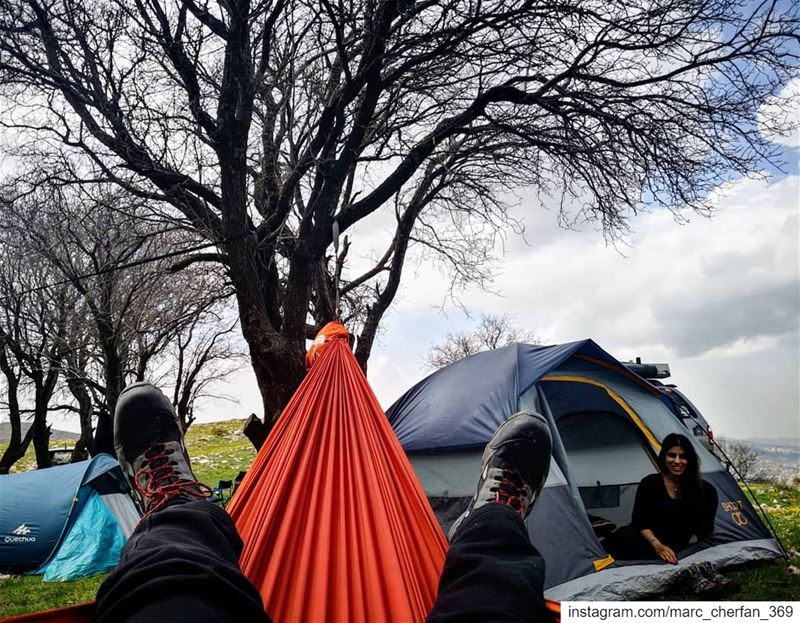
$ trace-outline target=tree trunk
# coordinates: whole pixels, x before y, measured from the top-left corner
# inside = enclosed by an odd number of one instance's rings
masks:
[[[38,390],[34,409],[35,413],[32,427],[33,435],[33,442],[36,458],[37,468],[40,469],[51,467],[52,463],[49,452],[50,427],[47,424],[46,418],[47,412],[46,402],[43,406]]]
[[[263,401],[265,423],[270,429],[305,375],[304,357],[305,353],[305,307],[302,317],[302,334],[292,339],[277,331],[270,321],[268,315],[262,275],[257,263],[257,241],[255,235],[240,237],[225,244],[226,252],[229,258],[229,274],[235,290],[243,338],[247,342],[252,365]],[[228,193],[223,195],[226,201],[238,201],[245,207],[244,180],[227,180],[223,175],[223,190],[228,189]],[[233,214],[239,211],[232,207],[226,212],[231,216],[225,221],[226,236],[233,237],[247,226],[244,219],[237,219]],[[284,309],[284,321],[291,317],[292,311],[288,306]],[[241,183],[242,195],[234,191],[240,188],[237,182]]]
[[[113,414],[115,410],[117,401],[121,392],[125,385],[124,373],[121,360],[117,352],[116,344],[108,348],[105,354],[106,363],[105,368],[105,380],[106,384],[105,391],[106,405],[109,413]]]
[[[235,289],[240,318],[242,334],[248,345],[251,362],[263,401],[265,425],[270,429],[305,376],[304,358],[305,354],[304,339],[296,340],[289,339],[274,329],[268,319],[261,289],[259,275],[254,262],[255,254],[240,248],[231,259],[230,273]],[[247,240],[254,246],[254,241]]]
[[[101,331],[104,355],[105,397],[106,405],[100,410],[92,448],[92,454],[105,453],[115,456],[115,452],[113,440],[113,416],[118,398],[125,384],[123,366],[113,334],[104,335]]]
[[[298,337],[275,323],[279,318],[270,319],[269,310],[276,311],[269,305],[265,285],[270,282],[270,265],[258,263],[258,239],[248,212],[249,201],[247,171],[248,140],[255,92],[249,27],[250,4],[248,0],[229,4],[229,23],[217,114],[216,150],[219,158],[222,232],[226,240],[224,245],[228,261],[228,273],[235,289],[243,336],[247,343],[252,365],[263,400],[265,421],[270,428],[304,376],[304,332]],[[291,319],[291,313],[284,306],[283,323]],[[306,308],[301,318],[304,327]]]
[[[78,404],[80,428],[81,432],[80,437],[76,442],[70,461],[72,463],[85,459],[88,451],[92,449],[93,436],[92,423],[92,400],[84,380],[77,376],[70,375],[66,380],[69,389]]]
[[[12,466],[25,455],[32,439],[34,430],[32,426],[27,430],[24,437],[20,437],[20,428],[18,424],[15,435],[13,431],[13,422],[12,424],[12,435],[8,446],[0,459],[0,474],[8,474]]]
[[[195,419],[189,406],[182,401],[177,406],[176,410],[181,428],[182,432],[185,434]]]
[[[174,405],[182,431],[185,434],[195,419],[193,412],[193,406],[192,395],[193,383],[188,377],[180,392],[180,396]]]
[[[284,339],[286,348],[256,355],[251,348],[252,365],[256,376],[263,399],[265,424],[270,430],[288,402],[302,381],[305,375],[305,350],[292,347]]]
[[[98,415],[97,424],[94,435],[94,439],[91,448],[92,455],[96,455],[100,453],[105,453],[115,457],[116,453],[114,446],[113,433],[113,420],[109,411],[103,405]]]
[[[6,377],[8,412],[11,430],[8,446],[0,459],[0,474],[7,474],[13,464],[24,456],[30,443],[33,431],[29,429],[23,439],[21,432],[21,416],[18,398],[19,379],[11,366],[2,343],[0,343],[0,368]]]

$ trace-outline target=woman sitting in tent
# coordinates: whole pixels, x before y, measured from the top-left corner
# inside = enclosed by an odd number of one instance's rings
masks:
[[[657,461],[661,473],[648,475],[640,482],[635,499],[631,524],[616,531],[605,540],[604,547],[617,560],[631,560],[661,559],[671,564],[678,564],[677,554],[688,546],[692,535],[701,541],[713,532],[718,496],[714,487],[700,477],[698,457],[688,438],[683,435],[671,433],[664,440]]]

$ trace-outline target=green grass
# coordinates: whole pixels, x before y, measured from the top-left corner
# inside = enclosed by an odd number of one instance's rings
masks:
[[[766,512],[777,534],[790,556],[790,560],[781,560],[742,569],[728,574],[740,583],[742,589],[728,599],[735,600],[766,600],[785,601],[796,600],[800,594],[800,574],[790,574],[790,567],[800,569],[800,490],[800,486],[789,487],[781,485],[761,484],[751,485],[755,498],[747,494],[752,502],[759,501]]]
[[[213,487],[221,480],[233,480],[239,472],[248,469],[256,454],[252,444],[242,433],[243,420],[231,420],[229,421],[207,424],[194,424],[188,431],[186,441],[191,458],[193,471],[199,480]]]
[[[788,551],[794,550],[794,556],[790,561],[780,560],[749,567],[728,573],[743,586],[740,592],[727,596],[728,600],[796,600],[800,592],[800,575],[792,575],[789,571],[790,566],[800,567],[800,492],[800,486],[789,487],[778,485],[761,484],[752,486],[756,499],[765,507],[780,538]],[[187,443],[192,459],[193,469],[199,480],[214,487],[221,480],[233,480],[240,470],[247,469],[256,454],[250,443],[240,432],[244,421],[233,420],[225,422],[193,425],[187,436]],[[91,601],[105,574],[91,578],[68,582],[44,583],[40,577],[24,576],[0,577],[0,617],[10,616]],[[27,456],[15,466],[17,471],[33,468],[32,449]],[[64,441],[54,440],[50,447],[63,447]],[[666,595],[666,599],[682,599],[680,595]]]
[[[196,424],[190,427],[186,437],[186,442],[191,456],[193,471],[200,481],[215,487],[220,480],[232,480],[239,472],[248,468],[255,455],[254,448],[241,431],[244,420],[231,420],[206,424]],[[27,454],[11,468],[12,473],[26,471],[35,468],[35,459],[33,448],[29,448]],[[74,440],[51,439],[50,444],[51,449],[74,446]],[[0,456],[7,445],[0,442]]]
[[[800,486],[789,487],[784,485],[764,484],[750,486],[755,494],[755,498],[748,494],[748,498],[753,502],[758,502],[767,513],[772,524],[787,550],[793,549],[800,550]]]
[[[96,592],[106,574],[101,574],[96,576],[67,582],[43,582],[40,576],[12,576],[3,578],[0,582],[0,617],[13,616],[84,603],[93,600]]]

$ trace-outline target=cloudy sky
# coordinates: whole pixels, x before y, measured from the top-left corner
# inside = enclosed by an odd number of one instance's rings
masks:
[[[798,172],[800,136],[777,137],[788,162],[785,173],[773,173],[769,179],[742,179],[718,189],[714,196],[716,211],[712,218],[692,216],[689,223],[678,223],[669,212],[643,213],[631,221],[632,232],[623,245],[609,246],[592,226],[569,232],[558,227],[555,212],[540,209],[532,193],[523,193],[513,215],[525,221],[527,242],[514,236],[507,239],[492,294],[475,289],[459,293],[464,310],[447,303],[441,311],[448,280],[428,266],[408,266],[400,294],[385,323],[383,335],[370,360],[369,379],[384,409],[426,374],[422,360],[429,347],[450,332],[472,329],[482,313],[506,313],[521,327],[534,330],[545,343],[561,343],[590,337],[621,361],[640,356],[645,361],[670,363],[674,381],[701,410],[718,435],[733,437],[800,437],[800,256],[798,251],[800,179]],[[204,418],[241,417],[260,408],[252,374],[245,372],[227,389],[239,397],[240,404],[210,407]],[[355,245],[386,236],[379,222],[353,235]],[[800,79],[787,88],[800,92]]]
[[[734,437],[800,436],[798,393],[800,298],[798,288],[798,197],[800,178],[795,174],[766,182],[745,180],[732,185],[718,199],[719,210],[713,219],[696,218],[686,225],[678,225],[668,213],[645,214],[635,219],[628,247],[619,250],[606,245],[596,231],[563,232],[553,228],[553,214],[534,211],[528,220],[530,246],[511,244],[496,283],[499,297],[476,291],[461,296],[471,313],[509,313],[519,326],[532,329],[548,344],[591,338],[621,361],[641,356],[644,361],[669,362],[675,381],[701,410],[718,433]],[[389,319],[381,346],[371,360],[370,380],[384,406],[422,377],[421,360],[429,346],[450,331],[470,328],[474,323],[460,311],[451,309],[445,317],[431,308],[441,302],[444,283],[434,274],[419,272]]]

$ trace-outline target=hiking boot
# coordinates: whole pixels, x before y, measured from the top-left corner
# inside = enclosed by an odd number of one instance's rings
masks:
[[[488,504],[499,504],[507,506],[516,511],[523,520],[528,516],[547,478],[552,450],[552,440],[548,425],[544,417],[539,414],[530,412],[520,412],[503,423],[494,434],[484,450],[481,471],[478,481],[476,494],[471,500],[467,509],[456,519],[447,536],[451,540],[465,519],[476,510]]]
[[[707,598],[711,598],[716,597],[733,590],[733,584],[738,587],[737,583],[722,576],[713,570],[709,562],[702,562],[700,563],[693,563],[679,574],[677,580],[680,587],[686,593]],[[722,578],[722,582],[717,578]]]
[[[123,470],[131,484],[134,494],[145,514],[149,514],[163,507],[173,499],[208,498],[211,494],[211,489],[197,481],[192,472],[179,422],[171,403],[161,391],[151,384],[140,382],[128,386],[121,392],[116,406],[114,422],[114,443],[117,456]]]
[[[676,579],[677,588],[683,593],[688,595],[707,596],[713,596],[716,591],[716,586],[710,579],[706,577],[697,563],[693,563],[679,573]]]
[[[738,591],[741,588],[738,582],[719,573],[709,561],[703,561],[697,564],[702,574],[716,586],[717,594],[725,594]]]

